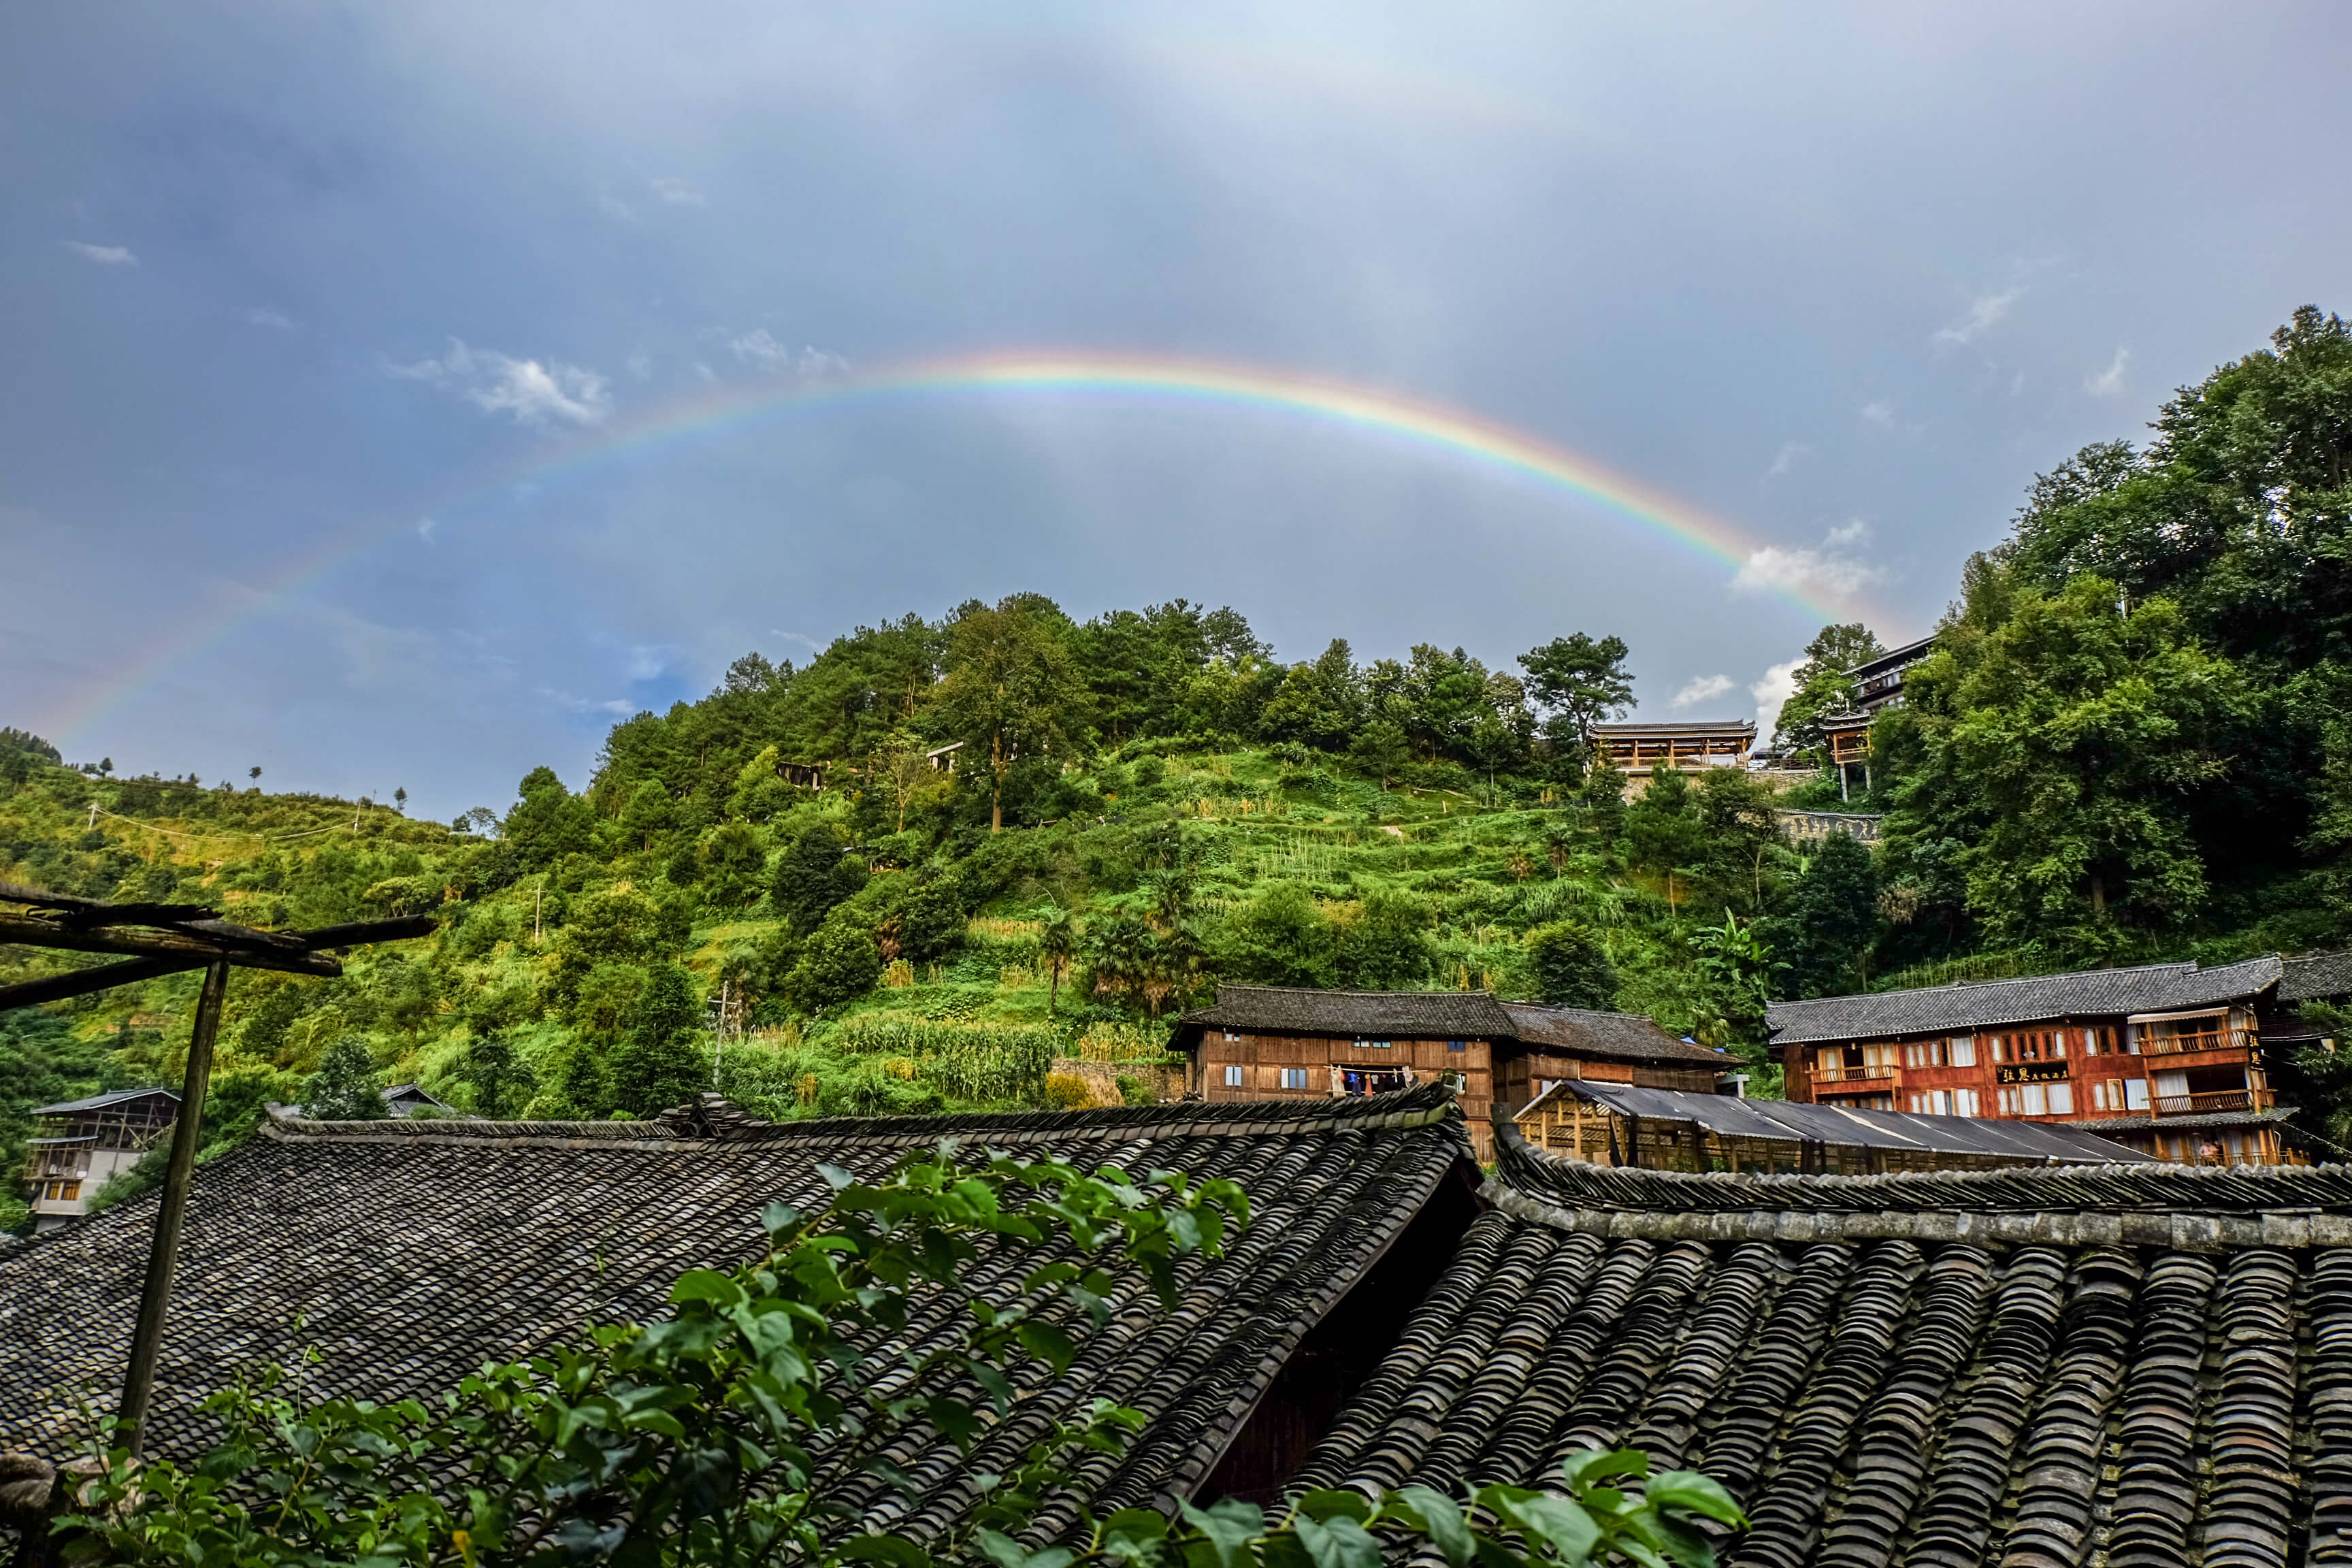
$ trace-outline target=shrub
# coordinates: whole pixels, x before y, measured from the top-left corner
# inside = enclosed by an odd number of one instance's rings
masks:
[[[1044,1093],[1047,1106],[1056,1110],[1087,1109],[1093,1102],[1092,1091],[1086,1079],[1079,1075],[1071,1073],[1052,1073],[1045,1078]]]

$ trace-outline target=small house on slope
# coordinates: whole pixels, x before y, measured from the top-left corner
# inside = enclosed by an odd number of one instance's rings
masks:
[[[1591,1078],[1644,1087],[1710,1092],[1734,1062],[1721,1053],[1675,1037],[1645,1016],[1499,1000],[1485,991],[1371,992],[1221,984],[1214,1005],[1183,1015],[1172,1047],[1188,1057],[1189,1089],[1213,1103],[1267,1100],[1306,1100],[1391,1092],[1442,1078],[1455,1080],[1481,1159],[1490,1158],[1489,1113],[1495,1104],[1517,1111],[1557,1081]]]
[[[84,1214],[89,1200],[111,1176],[138,1163],[152,1147],[168,1140],[181,1101],[177,1094],[161,1088],[119,1089],[81,1100],[34,1108],[31,1114],[38,1122],[37,1135],[27,1140],[28,1161],[24,1173],[27,1200],[38,1228],[50,1228]]]

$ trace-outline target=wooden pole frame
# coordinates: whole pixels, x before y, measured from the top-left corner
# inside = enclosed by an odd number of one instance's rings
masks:
[[[224,959],[207,966],[193,1026],[180,1103],[119,1409],[119,1437],[134,1458],[142,1452],[166,1315],[175,1272],[194,1164],[201,1139],[202,1114],[210,1079],[215,1045],[230,966]]]

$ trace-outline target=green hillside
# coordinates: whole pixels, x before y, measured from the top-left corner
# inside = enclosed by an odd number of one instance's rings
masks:
[[[582,791],[536,769],[508,805],[428,825],[386,806],[71,766],[37,736],[0,730],[0,877],[88,896],[213,902],[241,921],[285,929],[430,910],[436,937],[353,957],[340,982],[240,975],[221,1043],[221,1138],[273,1099],[366,1105],[365,1081],[412,1080],[485,1115],[646,1115],[710,1082],[772,1117],[1049,1102],[1152,1091],[1171,1016],[1227,980],[1358,987],[1459,986],[1651,1013],[1670,1027],[1756,1055],[1764,999],[2181,955],[2216,959],[2352,940],[2352,342],[2341,320],[2304,310],[2273,342],[2167,404],[2147,447],[2093,446],[2037,481],[2005,545],[1969,562],[1937,645],[1872,737],[1879,850],[1837,837],[1808,857],[1779,837],[1773,806],[1835,802],[1825,773],[1781,795],[1738,770],[1640,781],[1586,767],[1588,726],[1632,706],[1624,642],[1570,632],[1496,669],[1433,644],[1360,665],[1347,642],[1286,664],[1234,611],[1172,603],[1078,620],[1036,595],[856,629],[798,668],[747,654],[708,698],[616,725]],[[100,1087],[175,1079],[193,975],[0,1017],[0,1160],[16,1161],[29,1106]],[[1812,640],[1775,741],[1801,766],[1821,763],[1819,716],[1850,696],[1842,671],[1881,648],[1869,628],[1845,625]],[[5,978],[73,960],[0,948]]]

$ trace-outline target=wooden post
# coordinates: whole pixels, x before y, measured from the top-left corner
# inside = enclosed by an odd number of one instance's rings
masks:
[[[180,1103],[119,1411],[125,1443],[135,1458],[142,1447],[166,1312],[169,1304],[194,1163],[200,1143],[202,1114],[211,1070],[214,1047],[230,966],[222,959],[206,969],[194,1019]]]

